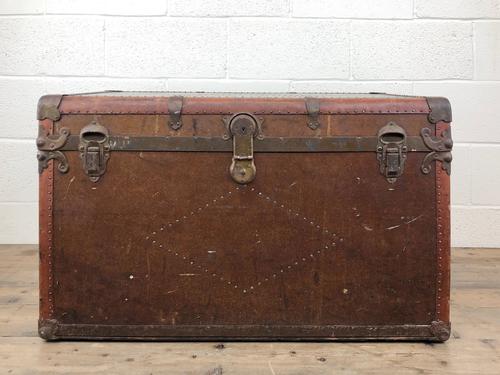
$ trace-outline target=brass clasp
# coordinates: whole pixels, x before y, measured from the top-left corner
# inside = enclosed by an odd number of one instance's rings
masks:
[[[83,128],[80,133],[80,141],[79,145],[80,157],[83,163],[83,168],[85,172],[89,177],[92,182],[97,182],[104,173],[105,174],[107,162],[110,156],[109,134],[107,129],[103,126],[94,121]]]
[[[389,183],[393,183],[402,175],[407,155],[406,133],[404,129],[393,122],[390,122],[379,130],[378,135],[377,158],[380,164],[380,171],[382,175],[384,175]]]
[[[258,121],[253,115],[245,113],[235,114],[228,122],[228,130],[233,139],[233,157],[230,169],[230,174],[234,181],[240,184],[246,184],[250,182],[255,178],[256,172],[256,168],[253,157],[253,143],[254,139],[260,132],[260,125]]]

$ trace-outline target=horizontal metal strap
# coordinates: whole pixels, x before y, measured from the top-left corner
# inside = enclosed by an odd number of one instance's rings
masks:
[[[368,137],[364,136],[340,136],[336,137],[306,138],[274,138],[254,139],[254,152],[284,153],[291,152],[376,152],[379,138],[375,136]],[[149,137],[137,136],[109,136],[109,143],[111,151],[141,151],[146,152],[150,151],[165,152],[233,152],[233,147],[232,139],[226,140],[221,137],[171,137],[153,136]],[[409,152],[428,152],[429,150],[420,136],[408,136],[406,140]],[[79,136],[71,135],[60,151],[77,151],[80,141]]]

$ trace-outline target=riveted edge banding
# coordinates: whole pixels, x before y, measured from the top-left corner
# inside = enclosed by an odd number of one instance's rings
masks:
[[[438,341],[446,341],[449,337],[450,333],[449,312],[449,296],[450,274],[449,264],[450,250],[449,234],[450,228],[449,196],[450,178],[442,168],[435,168],[436,184],[436,223],[437,227],[436,240],[437,244],[436,281],[436,318],[432,325],[434,328],[431,330]],[[436,135],[440,136],[445,130],[449,129],[449,125],[441,121],[436,127]]]
[[[54,294],[53,287],[54,283],[53,272],[53,223],[54,183],[54,160],[47,160],[47,169],[44,169],[40,175],[40,196],[39,213],[40,217],[39,240],[39,268],[40,290],[39,310],[40,320],[51,320],[54,316]],[[53,131],[53,121],[47,119],[41,121],[39,126],[46,132],[51,135]],[[46,328],[43,332],[48,332]],[[39,334],[43,338],[42,333]]]

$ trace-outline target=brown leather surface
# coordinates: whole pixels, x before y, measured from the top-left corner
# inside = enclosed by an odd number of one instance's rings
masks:
[[[228,154],[178,153],[115,153],[110,160],[107,173],[98,184],[91,183],[83,173],[76,153],[69,153],[70,173],[56,177],[54,214],[55,228],[56,317],[63,323],[168,324],[421,324],[433,321],[435,310],[435,197],[433,176],[422,176],[419,169],[422,155],[410,154],[404,177],[392,186],[378,173],[375,155],[369,153],[347,154],[259,154],[256,159],[258,178],[246,188],[237,186],[226,173],[232,157]]]

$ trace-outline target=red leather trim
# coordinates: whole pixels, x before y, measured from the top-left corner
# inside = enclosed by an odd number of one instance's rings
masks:
[[[196,97],[185,97],[183,103],[182,114],[231,114],[237,112],[248,112],[256,114],[307,114],[305,99],[287,98],[218,98]],[[64,96],[59,109],[61,114],[168,114],[168,97],[86,96]],[[406,113],[410,114],[421,113],[429,114],[429,107],[425,98],[413,97],[381,98],[320,98],[320,114],[381,114]]]
[[[450,246],[450,177],[441,167],[440,163],[436,162],[435,168],[436,178],[437,225],[437,278],[436,282],[437,286],[436,299],[436,320],[446,322],[450,321],[449,311],[450,307]],[[436,135],[440,136],[443,131],[451,126],[443,121],[436,124]]]
[[[52,265],[53,239],[53,189],[54,167],[54,160],[49,160],[47,168],[43,170],[39,177],[39,309],[40,319],[52,319],[54,312]],[[39,122],[39,126],[44,128],[46,134],[52,134],[53,130],[53,122],[47,119]]]

